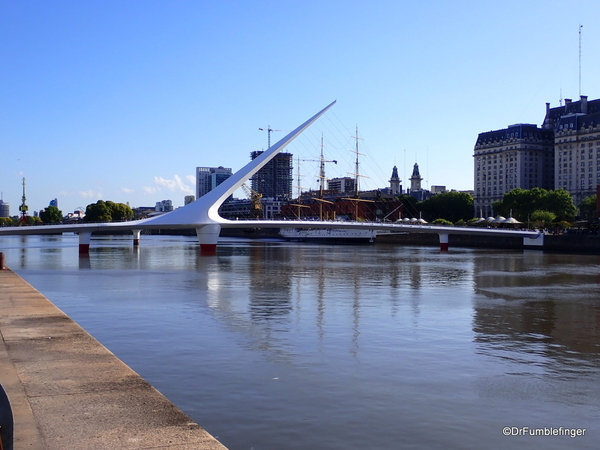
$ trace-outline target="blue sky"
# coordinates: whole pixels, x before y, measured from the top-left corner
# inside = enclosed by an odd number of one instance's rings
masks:
[[[26,176],[29,211],[40,211],[55,197],[64,213],[103,199],[144,207],[169,198],[179,207],[185,195],[193,193],[195,166],[225,166],[237,170],[249,161],[249,152],[267,148],[267,135],[257,128],[291,130],[333,100],[336,106],[287,150],[304,160],[318,157],[320,136],[323,131],[326,157],[340,161],[327,167],[329,177],[346,176],[352,169],[355,126],[359,128],[361,154],[362,188],[386,187],[394,164],[404,181],[418,161],[425,186],[441,185],[460,190],[473,189],[473,147],[478,133],[518,123],[542,124],[546,101],[555,107],[561,98],[579,98],[579,23],[582,27],[582,94],[599,99],[600,60],[596,54],[600,37],[600,1],[578,0],[567,4],[557,1],[351,1],[47,1],[3,0],[0,6],[0,151],[0,190],[16,215],[22,194],[21,179]],[[302,187],[316,187],[317,163],[301,162]],[[272,143],[285,135],[284,131],[272,133]]]

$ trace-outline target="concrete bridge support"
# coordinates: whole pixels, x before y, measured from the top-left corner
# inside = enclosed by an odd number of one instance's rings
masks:
[[[132,230],[133,236],[133,245],[135,246],[139,246],[140,242],[141,231],[143,231],[139,229],[135,230]]]
[[[200,253],[203,255],[212,255],[216,254],[217,243],[220,233],[221,227],[219,224],[213,223],[214,224],[209,224],[196,228],[196,231],[200,245]]]
[[[81,231],[79,231],[79,254],[82,255],[89,255],[89,251],[91,239],[91,232]]]
[[[443,251],[448,251],[449,247],[449,234],[447,233],[438,233],[440,244],[440,250]]]

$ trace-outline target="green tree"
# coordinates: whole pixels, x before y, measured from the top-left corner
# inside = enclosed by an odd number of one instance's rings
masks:
[[[470,194],[462,192],[451,191],[441,193],[434,196],[427,200],[423,201],[420,205],[425,219],[429,221],[437,219],[444,219],[453,223],[461,220],[466,221],[472,218],[473,214],[473,206],[474,202],[473,198]]]
[[[14,225],[13,221],[14,220],[9,217],[0,217],[0,226],[10,226]]]
[[[128,205],[121,203],[100,200],[94,204],[91,204],[87,206],[84,220],[90,222],[105,222],[131,220],[133,217],[133,211]]]
[[[131,220],[133,217],[133,211],[128,205],[121,203],[116,203],[109,201],[105,202],[109,207],[111,212],[112,220],[115,221],[122,221]]]
[[[102,200],[98,200],[95,204],[91,204],[86,207],[86,210],[84,220],[88,222],[110,222],[112,219],[111,211],[108,205]]]
[[[24,219],[20,218],[18,220],[17,225],[24,226],[31,226],[41,224],[42,222],[40,218],[36,216],[26,216]]]
[[[544,209],[545,204],[544,204],[543,200],[547,193],[546,189],[534,188],[529,190],[518,188],[510,191],[504,195],[501,204],[496,204],[494,210],[497,215],[501,215],[508,217],[512,211],[512,216],[522,221],[526,220],[536,210]]]
[[[552,226],[557,217],[555,213],[549,211],[539,210],[535,210],[531,215],[531,220],[537,227],[542,228],[548,228]]]
[[[569,193],[563,189],[559,189],[550,191],[537,187],[529,190],[517,188],[512,190],[504,195],[502,202],[495,202],[493,205],[495,213],[508,217],[512,211],[512,216],[523,222],[530,218],[534,211],[546,211],[553,212],[559,220],[573,220],[577,214],[577,210]]]
[[[450,226],[454,225],[452,222],[442,218],[440,218],[433,220],[431,223],[435,225],[439,225]]]
[[[562,188],[554,190],[547,191],[547,194],[543,200],[544,204],[542,209],[555,213],[558,221],[573,221],[577,215],[578,211],[569,192]]]
[[[511,213],[509,208],[507,213],[504,209],[505,209],[504,205],[502,201],[495,201],[497,202],[492,202],[492,209],[495,214],[500,215],[507,216]]]
[[[597,202],[597,195],[595,194],[591,196],[584,199],[579,205],[580,215],[583,220],[591,221],[595,219],[597,210],[596,208]]]
[[[43,223],[58,223],[62,222],[63,216],[62,211],[55,206],[50,205],[45,209],[39,212],[40,218]]]
[[[421,202],[419,202],[413,197],[409,195],[399,195],[398,199],[403,205],[403,217],[418,217],[419,215]]]

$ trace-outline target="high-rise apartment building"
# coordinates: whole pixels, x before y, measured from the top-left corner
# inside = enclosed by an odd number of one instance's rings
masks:
[[[196,167],[196,198],[199,198],[216,187],[232,175],[232,168],[218,167]]]
[[[4,202],[1,198],[0,201],[0,217],[10,217],[10,207],[8,202]]]
[[[265,198],[283,200],[289,200],[292,196],[292,186],[293,172],[292,159],[293,155],[289,153],[279,153],[263,167],[252,177],[251,186],[253,190],[261,194]],[[252,160],[256,159],[264,151],[252,151],[251,156]]]

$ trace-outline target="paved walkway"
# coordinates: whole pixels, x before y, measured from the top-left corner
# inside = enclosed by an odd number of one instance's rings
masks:
[[[227,450],[219,442],[189,418],[149,384],[62,312],[39,292],[10,270],[0,270],[0,381],[10,399],[14,416],[14,450],[141,449],[174,449]]]

